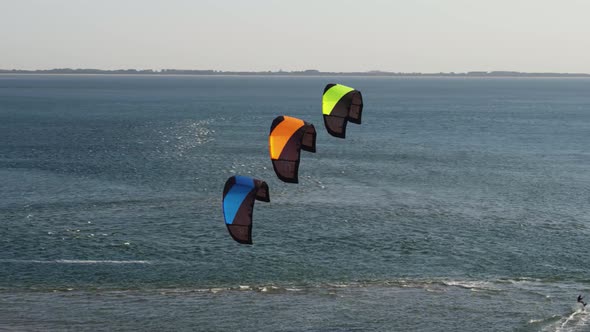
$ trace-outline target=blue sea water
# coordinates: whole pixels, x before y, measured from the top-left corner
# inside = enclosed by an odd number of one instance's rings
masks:
[[[575,303],[577,294],[590,295],[590,79],[460,78],[119,76],[0,75],[0,330],[37,331],[161,330],[222,331],[590,331],[590,314]],[[317,153],[302,152],[299,184],[285,184],[275,177],[268,153],[268,134],[272,120],[279,115],[291,115],[313,123],[318,131]],[[272,202],[254,204],[253,246],[238,245],[226,231],[221,210],[222,189],[227,178],[238,173],[267,181]],[[321,112],[321,95],[325,84],[335,82],[361,89],[365,103],[362,125],[349,124],[345,140],[334,138],[325,133]]]

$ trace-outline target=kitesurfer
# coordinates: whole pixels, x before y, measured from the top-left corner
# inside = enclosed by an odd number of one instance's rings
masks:
[[[580,293],[580,295],[578,295],[577,300],[577,302],[582,304],[584,308],[587,305],[588,304],[583,301],[583,297]]]

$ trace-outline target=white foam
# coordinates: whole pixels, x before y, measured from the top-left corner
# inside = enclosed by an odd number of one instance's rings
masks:
[[[443,281],[444,284],[448,286],[453,286],[457,287],[464,288],[476,291],[479,290],[500,290],[492,285],[492,283],[483,281],[461,281],[451,280],[449,281]]]
[[[212,288],[211,287],[210,292],[215,294],[216,293],[227,290],[226,288]]]
[[[327,284],[328,286],[336,288],[345,288],[350,286],[347,284]]]
[[[588,324],[589,314],[584,309],[578,308],[568,316],[564,317],[555,324],[543,329],[543,331],[553,331],[557,332],[576,331],[588,331]]]

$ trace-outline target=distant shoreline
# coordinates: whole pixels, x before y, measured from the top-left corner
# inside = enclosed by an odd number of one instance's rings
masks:
[[[0,74],[52,74],[85,75],[155,75],[162,76],[183,75],[216,76],[303,76],[307,77],[320,76],[343,76],[398,77],[585,77],[590,78],[590,74],[582,73],[559,73],[543,72],[539,73],[508,71],[473,71],[461,73],[450,72],[446,73],[442,72],[436,73],[414,73],[377,71],[359,72],[323,72],[316,70],[294,71],[229,71],[207,70],[180,70],[176,69],[148,70],[125,69],[117,70],[83,69],[58,68],[60,69],[38,70],[28,70],[12,69],[8,70],[0,69]]]

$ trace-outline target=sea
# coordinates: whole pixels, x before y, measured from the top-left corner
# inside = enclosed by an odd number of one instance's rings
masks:
[[[579,294],[590,298],[590,78],[367,77],[323,76],[0,75],[0,331],[471,331],[590,331],[590,310],[575,301]],[[280,182],[274,173],[268,152],[268,136],[273,118],[282,115],[297,117],[313,124],[317,132],[317,153],[302,151],[298,184]],[[224,183],[232,175],[250,176],[268,183],[271,202],[256,201],[253,214],[253,245],[238,244],[228,235],[221,208]],[[361,125],[349,123],[345,140],[328,135],[324,126],[320,99],[328,83],[339,83],[359,89],[365,98]]]

